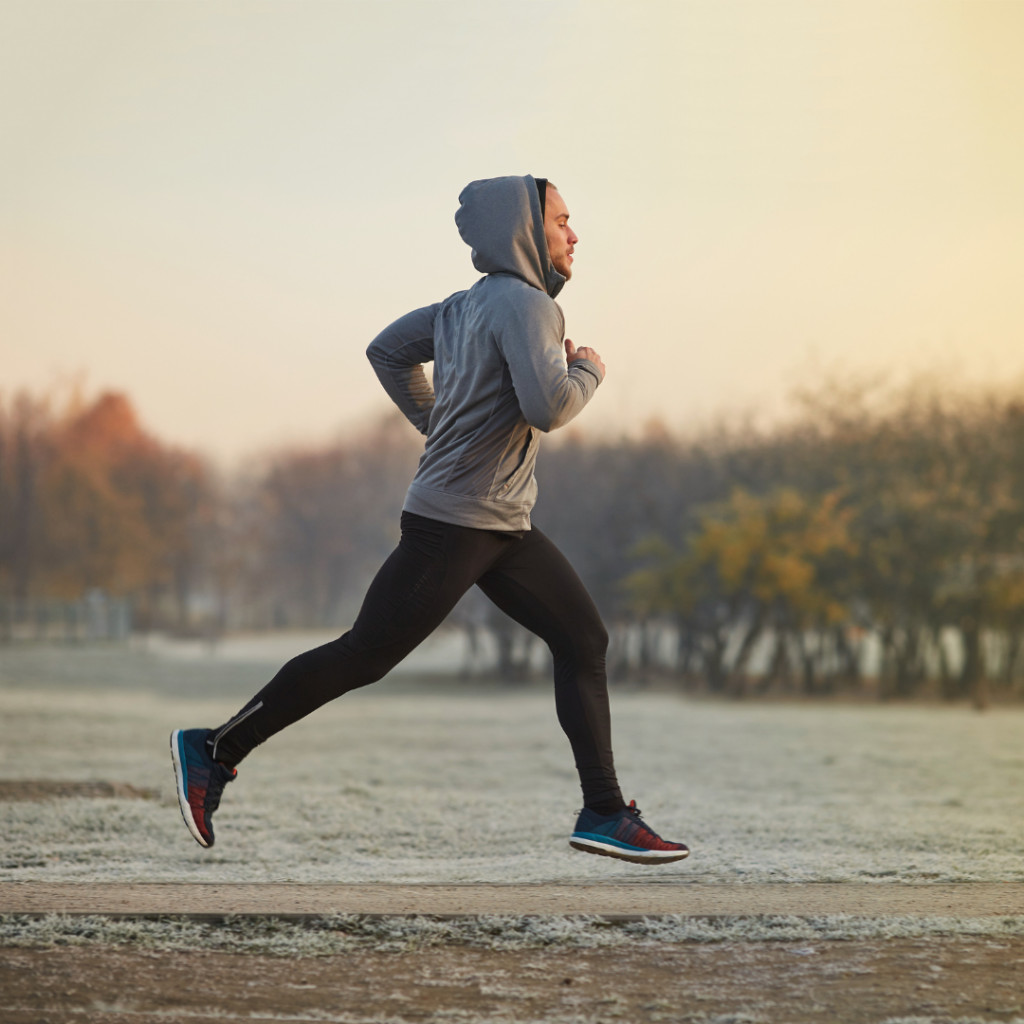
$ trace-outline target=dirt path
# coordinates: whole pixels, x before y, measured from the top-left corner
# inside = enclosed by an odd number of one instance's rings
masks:
[[[412,953],[357,952],[343,956],[297,959],[218,953],[158,953],[99,946],[0,950],[0,1018],[8,1024],[108,1024],[157,1018],[164,1024],[200,1024],[249,1017],[400,1024],[430,1020],[543,1022],[690,1021],[871,1024],[902,1017],[935,1022],[970,1020],[1004,1022],[1024,1019],[1024,939],[895,940],[827,942],[806,946],[790,943],[646,945],[600,950],[553,950],[506,952],[444,947]]]
[[[335,913],[384,914],[573,914],[628,915],[678,914],[693,915],[824,915],[828,914],[986,917],[1024,914],[1024,885],[1005,883],[948,884],[756,884],[710,885],[658,882],[652,879],[634,884],[554,883],[522,885],[459,885],[135,884],[93,883],[88,884],[0,883],[0,913],[184,914],[189,915],[258,914],[291,915]]]

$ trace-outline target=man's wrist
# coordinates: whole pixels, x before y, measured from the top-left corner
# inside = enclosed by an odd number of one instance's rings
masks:
[[[592,373],[596,377],[599,384],[603,381],[604,376],[597,364],[585,357],[575,357],[568,365],[568,369],[571,370],[577,366]]]

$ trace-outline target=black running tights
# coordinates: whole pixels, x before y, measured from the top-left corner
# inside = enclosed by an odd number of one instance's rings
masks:
[[[573,568],[554,544],[537,529],[518,534],[466,528],[403,512],[401,541],[373,580],[353,628],[338,639],[291,659],[239,713],[213,733],[213,756],[231,768],[272,735],[344,693],[379,680],[436,629],[474,583],[502,610],[548,644],[554,659],[555,702],[558,719],[571,744],[586,806],[607,814],[622,807],[622,800],[613,765],[605,661],[608,637],[594,603]]]

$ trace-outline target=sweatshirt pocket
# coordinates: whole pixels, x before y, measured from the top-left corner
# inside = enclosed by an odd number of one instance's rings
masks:
[[[491,492],[488,496],[494,499],[508,501],[516,503],[531,500],[533,485],[533,473],[539,441],[539,432],[524,423],[525,431],[519,431],[511,438],[495,475]]]
[[[514,486],[513,479],[528,459],[530,442],[533,432],[522,416],[513,393],[464,443],[453,466],[446,476],[443,488],[446,492],[486,499],[503,499]]]

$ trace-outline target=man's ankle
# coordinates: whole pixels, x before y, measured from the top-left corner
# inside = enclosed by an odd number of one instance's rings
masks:
[[[230,757],[224,757],[224,751],[217,751],[222,756],[214,757],[214,752],[216,749],[214,738],[216,734],[214,730],[210,730],[207,737],[205,744],[207,752],[214,761],[233,773],[237,767],[237,761],[233,761]]]
[[[621,797],[616,797],[584,802],[585,808],[594,812],[602,816],[607,816],[615,814],[622,810],[627,806]]]

